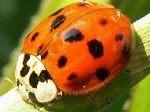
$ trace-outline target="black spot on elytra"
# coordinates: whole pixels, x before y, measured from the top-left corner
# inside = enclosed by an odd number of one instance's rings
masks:
[[[104,18],[103,17],[100,21],[100,24],[104,26],[109,22]]]
[[[28,95],[29,99],[33,102],[38,102],[36,97],[34,93],[29,92]]]
[[[47,80],[51,79],[50,75],[47,70],[42,70],[40,74],[39,79],[42,83],[43,82]]]
[[[41,51],[42,51],[44,45],[43,44],[39,46],[37,51],[37,55],[41,55]]]
[[[61,56],[58,61],[58,64],[57,64],[59,68],[64,67],[67,62],[67,58],[65,56]]]
[[[130,52],[130,45],[126,43],[125,42],[122,48],[122,52],[124,56],[130,57],[131,53]]]
[[[51,26],[51,30],[55,30],[57,28],[65,21],[66,17],[64,15],[60,15],[59,17],[58,15],[52,23]]]
[[[39,32],[35,32],[31,38],[31,42],[35,40],[39,34]]]
[[[49,16],[54,16],[60,13],[63,9],[64,8],[62,8],[58,10]]]
[[[81,3],[77,6],[92,6],[88,3]]]
[[[24,56],[23,65],[26,65],[27,61],[30,59],[30,55],[29,54],[25,54]]]
[[[28,65],[24,64],[20,72],[20,74],[23,78],[24,77],[28,74],[30,67]]]
[[[49,50],[45,51],[42,55],[41,53],[41,59],[45,59],[47,56],[49,52],[47,51]]]
[[[77,29],[73,28],[74,29],[69,30],[63,37],[65,41],[71,42],[80,41],[83,39],[83,36],[81,32]]]
[[[30,84],[33,88],[37,88],[37,87],[39,80],[39,79],[36,73],[33,71],[30,76],[29,78],[29,82]]]
[[[68,80],[72,80],[78,77],[78,75],[74,73],[71,73],[67,79]]]
[[[99,58],[99,57],[103,56],[104,51],[103,50],[103,46],[101,42],[95,39],[92,40],[87,43],[90,54],[95,58]]]
[[[123,35],[122,34],[118,34],[115,36],[115,40],[118,41],[122,41],[123,39]]]
[[[102,81],[106,79],[110,74],[108,70],[104,68],[98,68],[96,71],[96,77],[100,80],[98,81]]]

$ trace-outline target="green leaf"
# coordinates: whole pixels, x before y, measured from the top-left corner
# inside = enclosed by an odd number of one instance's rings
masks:
[[[15,89],[12,90],[8,92],[4,95],[0,97],[0,112],[35,112],[38,110],[36,109],[31,105],[27,103],[24,101],[23,100],[19,92]]]
[[[129,111],[130,109],[130,112],[149,112],[150,101],[149,97],[150,93],[149,86],[150,88],[150,78],[149,76],[139,84],[138,85],[132,93],[132,98],[130,102],[131,104]],[[150,33],[150,18],[149,20],[150,14],[149,14],[143,18],[142,17],[142,21],[140,20],[134,23],[135,28],[136,26],[137,35],[141,36],[145,34],[144,38],[145,38],[142,42],[140,47],[144,47],[145,51],[146,50],[145,54],[147,55],[147,61],[145,64],[144,60],[141,64],[141,67],[144,63],[144,68],[143,67],[139,68],[139,70],[143,69],[148,68],[150,68],[150,39],[149,41]],[[138,55],[139,57],[137,58],[142,60],[143,54],[144,53],[139,53]],[[143,70],[144,72],[147,70]],[[144,23],[144,27],[143,25]],[[143,75],[142,73],[141,75]]]
[[[150,78],[149,76],[147,77],[142,81],[140,82],[132,93],[132,98],[130,102],[128,103],[132,104],[130,106],[129,112],[149,112],[150,102],[149,95],[150,97],[150,88],[149,90],[150,84]]]

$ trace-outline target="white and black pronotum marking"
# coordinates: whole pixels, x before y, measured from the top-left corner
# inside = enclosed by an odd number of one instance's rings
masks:
[[[25,99],[29,99],[34,102],[44,103],[49,102],[56,98],[57,94],[58,96],[58,91],[56,86],[52,79],[51,79],[50,75],[44,66],[41,61],[41,57],[39,56],[30,55],[30,54],[21,53],[19,56],[16,68],[15,74],[16,76],[18,89],[19,91]]]

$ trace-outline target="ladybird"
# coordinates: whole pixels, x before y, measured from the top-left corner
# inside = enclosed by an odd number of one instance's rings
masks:
[[[26,36],[23,47],[20,54],[17,62],[15,74],[17,82],[18,90],[24,98],[31,100],[33,102],[44,103],[51,102],[59,96],[61,92],[66,94],[75,95],[86,94],[94,91],[100,89],[111,81],[116,75],[122,71],[129,61],[132,55],[134,46],[133,41],[132,30],[130,20],[118,10],[112,6],[106,5],[102,5],[97,3],[91,2],[77,2],[60,9],[51,15],[41,23],[30,33]]]

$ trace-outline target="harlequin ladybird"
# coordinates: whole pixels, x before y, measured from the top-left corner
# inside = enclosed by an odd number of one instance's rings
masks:
[[[33,30],[25,39],[24,43],[23,48],[19,56],[15,73],[17,81],[18,89],[22,96],[29,99],[34,102],[44,103],[53,101],[58,96],[60,92],[67,94],[85,94],[101,88],[113,79],[128,63],[133,51],[133,42],[131,25],[129,19],[118,10],[111,6],[106,6],[91,2],[78,2],[65,7],[59,10],[52,14]]]

